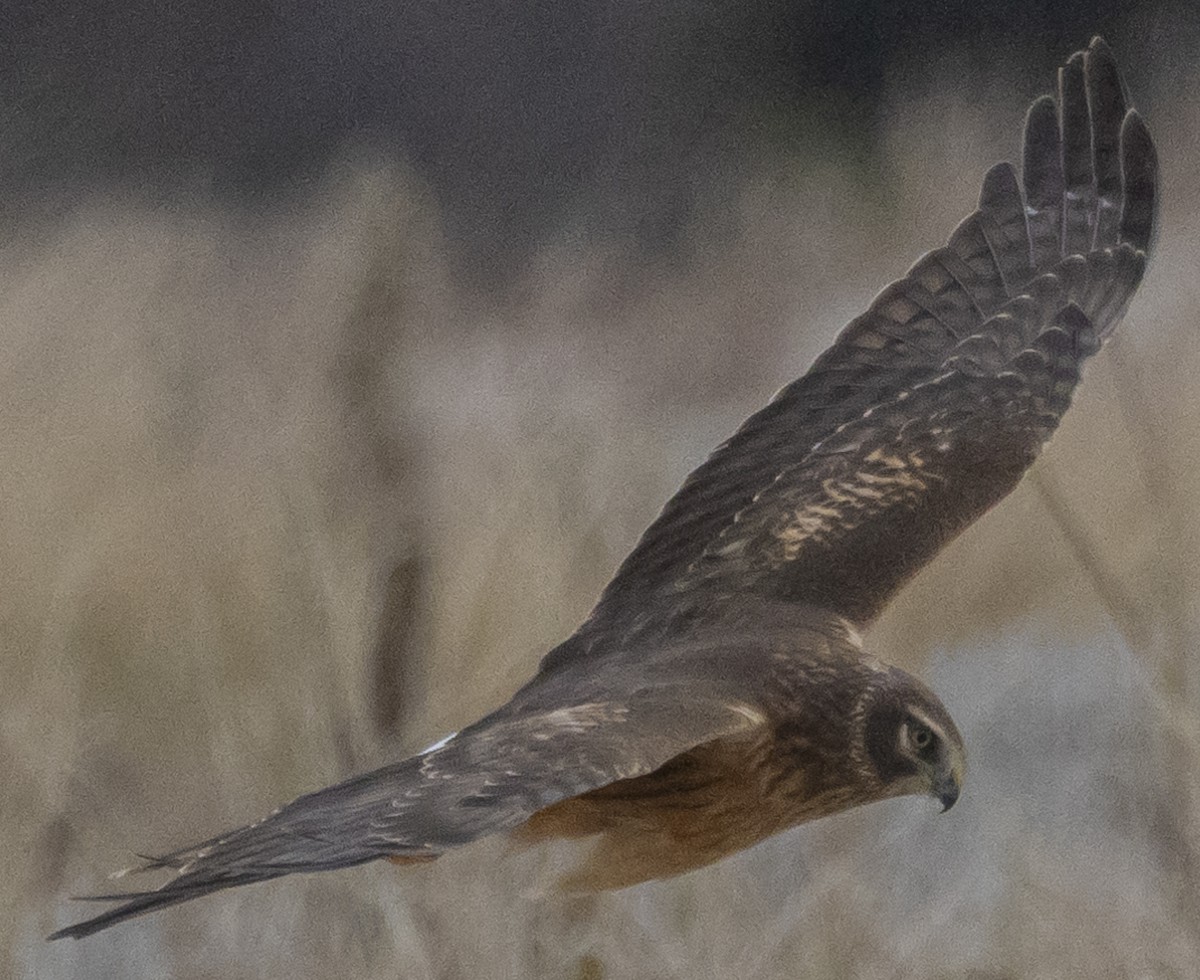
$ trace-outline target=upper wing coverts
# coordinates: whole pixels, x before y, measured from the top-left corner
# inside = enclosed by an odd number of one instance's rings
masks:
[[[701,604],[707,609],[746,592],[825,606],[865,625],[879,613],[898,588],[951,538],[1012,489],[1066,409],[1081,364],[1118,323],[1141,278],[1154,230],[1158,176],[1155,151],[1143,121],[1128,105],[1115,63],[1103,40],[1095,39],[1087,51],[1074,54],[1060,72],[1058,98],[1037,98],[1027,113],[1020,180],[1010,163],[997,164],[984,177],[978,208],[956,228],[946,245],[924,256],[847,327],[805,375],[786,387],[687,479],[620,568],[580,633],[597,638],[622,629],[653,599],[667,615]],[[1064,331],[1073,338],[1074,372],[1055,376],[1052,400],[1036,365],[1054,340],[1038,341],[1045,331]],[[888,494],[877,481],[883,444],[892,460],[922,457],[926,470],[910,464],[906,483],[892,467]],[[858,494],[822,488],[830,474],[830,444],[842,445],[839,484],[860,472]],[[939,430],[934,457],[904,450],[931,426]],[[546,659],[547,668],[590,647],[579,642]],[[884,418],[905,422],[873,429]]]

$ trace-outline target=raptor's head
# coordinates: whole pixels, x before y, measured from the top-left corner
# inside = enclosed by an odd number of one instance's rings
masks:
[[[953,806],[959,796],[966,766],[966,754],[962,738],[953,720],[936,695],[918,679],[898,668],[888,667],[872,686],[861,707],[860,750],[863,764],[869,768],[871,780],[876,780],[882,796],[927,794],[939,800],[945,810]]]

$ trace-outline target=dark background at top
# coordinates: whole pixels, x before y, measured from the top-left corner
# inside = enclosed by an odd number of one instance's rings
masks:
[[[1182,8],[1108,1],[895,3],[887,0],[707,2],[512,0],[508,2],[261,0],[105,0],[17,4],[7,0],[0,85],[5,136],[0,152],[5,211],[20,214],[59,214],[95,187],[131,190],[154,200],[199,188],[243,209],[286,207],[350,147],[367,147],[405,159],[433,188],[443,211],[457,269],[467,283],[496,288],[567,215],[586,215],[589,232],[623,234],[647,252],[667,248],[700,196],[720,192],[723,161],[781,132],[794,141],[836,132],[870,155],[888,79],[915,77],[940,54],[953,49],[980,68],[1018,57],[1034,79],[1046,79],[1065,55],[1099,32],[1115,41],[1179,22]]]

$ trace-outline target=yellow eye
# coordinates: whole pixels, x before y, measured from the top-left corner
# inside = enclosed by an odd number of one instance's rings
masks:
[[[931,730],[927,726],[917,724],[912,726],[910,734],[911,741],[915,749],[919,752],[923,754],[931,748],[934,743],[934,736]]]

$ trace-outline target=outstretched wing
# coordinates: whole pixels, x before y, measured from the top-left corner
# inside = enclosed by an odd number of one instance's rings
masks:
[[[586,639],[645,620],[644,610],[718,606],[724,597],[756,594],[820,604],[864,625],[880,611],[895,591],[953,536],[1011,490],[1066,410],[1081,362],[1118,323],[1140,280],[1153,233],[1157,168],[1153,144],[1141,119],[1126,103],[1115,62],[1099,37],[1060,70],[1058,103],[1046,96],[1032,103],[1026,119],[1021,185],[1009,163],[996,165],[985,177],[978,209],[957,228],[946,246],[928,254],[847,327],[807,374],[784,389],[690,476],[622,565],[577,637],[543,661],[548,669],[589,649]]]
[[[121,903],[117,907],[52,934],[51,939],[85,936],[132,917],[220,890],[291,874],[352,866],[383,857],[430,859],[449,848],[517,826],[543,807],[616,781],[650,773],[675,756],[701,744],[746,733],[765,719],[728,682],[666,671],[658,682],[652,677],[636,691],[612,695],[614,678],[600,674],[578,690],[557,692],[564,700],[517,701],[423,754],[295,800],[259,822],[153,860],[139,870],[173,869],[177,874],[158,890],[88,897]]]

